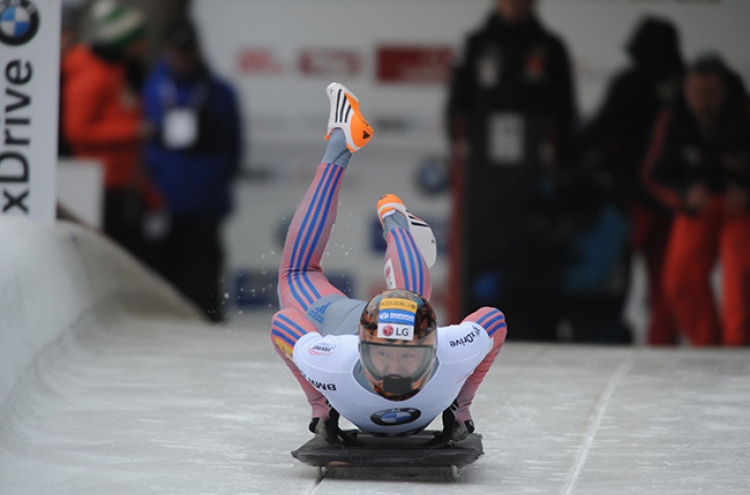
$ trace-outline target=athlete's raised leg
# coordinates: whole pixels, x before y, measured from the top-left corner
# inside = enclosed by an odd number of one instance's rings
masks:
[[[333,83],[326,89],[330,104],[326,152],[313,180],[295,212],[286,239],[279,272],[278,291],[281,310],[272,317],[271,338],[275,348],[303,389],[312,410],[312,430],[320,420],[325,421],[329,416],[326,398],[304,378],[293,361],[293,350],[297,341],[308,333],[318,331],[306,315],[307,308],[320,298],[332,294],[344,295],[330,283],[321,268],[321,263],[336,217],[339,191],[350,156],[369,141],[372,131],[359,111],[359,104],[355,96],[340,84]]]
[[[359,111],[359,103],[354,95],[339,83],[331,83],[327,89],[330,105],[327,140],[328,145],[322,161],[311,184],[294,214],[286,239],[279,272],[278,291],[281,308],[296,308],[304,314],[310,305],[322,297],[332,294],[343,294],[330,283],[322,271],[321,263],[336,217],[339,190],[351,155],[366,144],[372,135],[372,130]]]
[[[435,242],[430,228],[424,221],[410,214],[399,197],[393,194],[385,194],[379,201],[377,205],[378,214],[383,228],[387,246],[385,256],[384,272],[386,283],[388,289],[406,289],[417,293],[428,300],[431,293],[431,283],[429,267],[434,262],[435,254]],[[419,229],[428,235],[416,239],[411,229]],[[426,259],[430,260],[429,264]]]

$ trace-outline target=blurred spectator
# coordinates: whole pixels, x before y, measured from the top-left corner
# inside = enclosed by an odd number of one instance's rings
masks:
[[[613,184],[607,173],[587,167],[578,167],[559,175],[556,182],[556,194],[562,226],[561,233],[565,241],[566,260],[561,282],[561,299],[560,314],[561,338],[578,343],[623,344],[632,343],[631,331],[624,318],[624,304],[628,286],[627,238],[630,231],[627,219],[611,199]]]
[[[616,75],[611,83],[602,106],[583,132],[584,162],[608,174],[612,185],[609,197],[629,221],[631,230],[630,251],[642,253],[647,267],[648,289],[651,316],[647,329],[647,343],[654,345],[677,344],[677,328],[664,300],[661,284],[661,274],[672,217],[671,210],[660,204],[639,181],[639,169],[651,139],[651,134],[658,113],[673,101],[679,92],[684,70],[684,63],[680,52],[678,31],[669,20],[649,16],[640,21],[626,47],[631,59],[631,65]],[[630,261],[628,256],[623,260],[629,268]],[[624,307],[625,290],[622,295]]]
[[[156,136],[147,147],[147,165],[165,199],[169,219],[166,236],[162,243],[164,255],[157,264],[165,275],[187,296],[197,303],[212,321],[222,321],[223,313],[220,303],[220,280],[223,262],[221,231],[223,221],[233,208],[230,193],[232,180],[238,172],[240,157],[241,130],[238,102],[234,91],[229,84],[213,74],[203,57],[197,31],[191,22],[185,20],[179,22],[168,31],[164,56],[147,80],[144,97],[147,117],[157,130]]]
[[[151,189],[142,169],[142,142],[152,131],[142,115],[138,88],[131,86],[128,68],[137,65],[143,55],[146,26],[142,13],[111,0],[100,0],[92,4],[92,43],[73,46],[65,55],[62,63],[63,91],[63,131],[75,158],[98,160],[103,164],[105,185],[104,208],[104,230],[109,236],[138,256],[143,256],[142,221],[147,200],[152,207],[159,203],[158,195]]]
[[[562,41],[544,27],[536,17],[534,0],[496,0],[496,5],[483,26],[468,37],[463,57],[454,70],[448,102],[448,125],[454,163],[453,172],[454,209],[453,238],[459,239],[463,246],[452,245],[452,283],[460,288],[461,298],[457,312],[465,315],[482,305],[503,307],[514,330],[511,338],[527,340],[556,340],[560,281],[563,259],[558,237],[551,173],[568,160],[576,111],[568,53]]]
[[[652,144],[643,166],[644,176],[655,194],[675,211],[675,219],[669,241],[663,277],[665,294],[681,330],[692,345],[701,346],[723,344],[733,346],[750,344],[750,120],[750,101],[740,78],[716,56],[700,58],[688,69],[683,88],[684,98],[671,109],[659,117]],[[719,318],[710,281],[718,256],[721,260],[723,317]]]

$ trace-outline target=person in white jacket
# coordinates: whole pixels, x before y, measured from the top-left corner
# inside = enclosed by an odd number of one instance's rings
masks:
[[[392,194],[385,194],[376,205],[387,245],[384,272],[387,289],[368,302],[349,298],[331,284],[322,271],[321,262],[336,216],[339,190],[351,155],[369,142],[374,132],[360,112],[358,98],[342,84],[332,82],[327,88],[330,105],[326,152],[313,180],[295,213],[287,235],[279,273],[278,290],[281,309],[272,318],[271,337],[275,347],[302,387],[312,408],[311,431],[333,443],[349,442],[353,439],[338,427],[338,418],[343,416],[362,431],[384,436],[405,435],[420,432],[442,413],[444,429],[437,442],[459,441],[475,430],[469,409],[477,389],[502,347],[507,331],[504,314],[496,308],[483,307],[469,315],[459,324],[438,328],[434,311],[428,301],[431,291],[429,268],[435,261],[435,244],[431,229],[425,222],[408,212],[400,198]]]

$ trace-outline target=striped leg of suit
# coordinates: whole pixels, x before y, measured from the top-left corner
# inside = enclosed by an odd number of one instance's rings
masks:
[[[301,386],[312,409],[312,417],[317,417],[323,420],[328,419],[328,407],[325,397],[304,378],[292,360],[292,354],[294,346],[299,339],[308,333],[316,332],[314,325],[306,318],[305,314],[294,308],[281,309],[273,316],[271,328],[271,337],[274,347],[282,359],[292,372],[294,376]]]
[[[408,230],[397,227],[388,231],[386,236],[387,250],[386,248],[384,273],[388,289],[405,289],[415,292],[429,300],[431,292],[431,281],[428,268],[421,255],[411,234]]]
[[[345,171],[344,167],[330,163],[321,163],[311,184],[294,214],[286,239],[280,267],[278,290],[281,308],[296,308],[304,314],[311,304],[322,297],[331,294],[343,294],[332,285],[323,273],[321,263],[336,218],[339,190]]]
[[[493,340],[493,347],[467,380],[459,393],[456,400],[458,407],[456,414],[456,419],[460,424],[472,418],[469,409],[477,390],[503,346],[507,333],[507,327],[503,313],[497,309],[489,307],[483,307],[466,317],[463,321],[476,322],[482,326]]]

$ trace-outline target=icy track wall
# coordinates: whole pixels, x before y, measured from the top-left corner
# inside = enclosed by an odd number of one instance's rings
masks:
[[[85,317],[105,307],[125,308],[141,304],[165,314],[178,317],[199,318],[195,309],[175,292],[168,284],[110,241],[94,231],[69,222],[59,222],[53,227],[40,225],[25,218],[0,216],[0,408],[4,404],[18,379],[44,349],[54,346],[69,332],[76,330]]]

